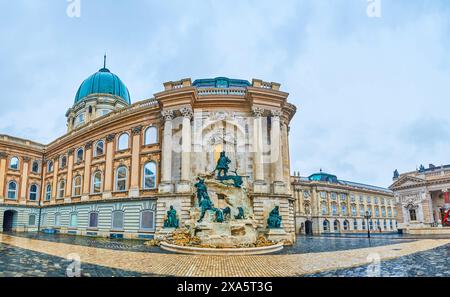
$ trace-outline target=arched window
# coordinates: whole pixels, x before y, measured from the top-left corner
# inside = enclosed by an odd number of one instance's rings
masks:
[[[321,205],[322,210],[322,214],[325,215],[328,213],[328,207],[326,203],[327,202],[322,202]]]
[[[415,221],[417,220],[416,213],[415,209],[410,209],[409,211],[410,219],[411,221]]]
[[[104,142],[105,141],[101,140],[97,142],[95,146],[94,153],[94,157],[102,156],[104,153]]]
[[[98,213],[96,212],[90,212],[89,215],[89,228],[97,228],[98,226]]]
[[[144,231],[153,231],[155,226],[155,220],[154,211],[152,210],[145,210],[141,212],[140,229]]]
[[[53,161],[48,161],[47,164],[47,172],[53,172]]]
[[[334,222],[334,231],[339,231],[339,222],[340,221],[336,220]]]
[[[84,157],[84,150],[83,148],[79,148],[76,152],[76,162],[79,163],[83,161]]]
[[[383,225],[384,225],[384,229],[387,230],[387,222],[388,221],[384,220]]]
[[[17,197],[17,193],[18,187],[16,182],[14,181],[10,181],[8,184],[8,193],[7,195],[8,199],[16,199]]]
[[[331,205],[332,209],[332,215],[335,216],[338,214],[337,208],[337,204],[336,203],[332,203]]]
[[[329,231],[329,222],[328,220],[324,220],[323,223],[323,231]]]
[[[386,217],[386,211],[385,207],[382,207],[381,211],[382,213],[382,217]]]
[[[38,186],[36,184],[32,184],[30,187],[29,194],[29,200],[32,201],[36,201],[38,196]]]
[[[29,217],[28,225],[31,226],[35,226],[36,224],[36,215],[34,214],[30,214]]]
[[[73,196],[81,196],[82,178],[80,175],[78,175],[74,177],[73,182]]]
[[[342,204],[341,207],[341,215],[346,216],[347,214],[347,208],[346,204]]]
[[[32,166],[32,167],[31,171],[34,173],[38,173],[39,171],[39,163],[37,161],[33,161]]]
[[[144,180],[144,189],[155,189],[156,187],[156,163],[154,162],[149,162],[144,165],[144,172],[143,176]]]
[[[358,223],[356,219],[353,221],[353,228],[354,230],[358,230]]]
[[[14,170],[18,170],[19,168],[20,163],[18,158],[16,157],[12,157],[10,160],[10,164],[9,168]]]
[[[125,150],[129,148],[129,135],[127,133],[123,133],[119,136],[117,146],[117,150],[120,151]]]
[[[50,201],[52,193],[52,188],[51,184],[47,184],[46,188],[45,199],[46,201]]]
[[[366,230],[366,221],[364,220],[362,220],[362,230]]]
[[[72,227],[77,227],[77,213],[71,213],[70,218],[69,226]]]
[[[375,216],[378,217],[379,217],[380,213],[379,212],[379,208],[377,207],[375,207]]]
[[[124,212],[119,210],[118,211],[114,211],[112,214],[112,229],[115,230],[122,230],[124,227]]]
[[[65,184],[66,186],[65,180],[60,180],[60,182],[58,184],[58,198],[64,198],[65,194]]]
[[[373,221],[371,220],[370,219],[369,224],[370,230],[371,230],[375,229],[373,227]]]
[[[128,171],[126,167],[125,166],[121,166],[117,168],[116,175],[116,191],[126,191],[127,187],[127,177]]]
[[[360,215],[360,216],[364,216],[365,214],[365,209],[364,205],[360,205],[359,211]]]
[[[147,145],[154,144],[158,142],[158,131],[157,127],[153,126],[149,126],[145,131],[145,135],[144,144]]]
[[[93,175],[92,182],[92,192],[95,193],[100,193],[102,189],[102,174],[100,171],[96,171]]]
[[[351,212],[352,216],[356,216],[357,215],[356,206],[357,205],[352,204],[351,207]]]
[[[66,167],[67,165],[67,157],[65,156],[61,156],[60,161],[60,167],[61,169]]]
[[[343,227],[346,232],[349,228],[349,223],[346,219],[343,223]]]

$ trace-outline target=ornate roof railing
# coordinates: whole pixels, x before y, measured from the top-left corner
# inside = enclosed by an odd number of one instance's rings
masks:
[[[246,92],[246,90],[242,88],[199,88],[197,91],[198,96],[218,95],[230,95],[245,96]]]

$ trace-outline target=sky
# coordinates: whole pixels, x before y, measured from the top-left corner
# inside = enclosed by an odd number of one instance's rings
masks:
[[[280,89],[289,93],[289,100],[299,108],[290,126],[291,171],[299,171],[303,177],[323,169],[341,179],[387,187],[391,184],[394,168],[402,172],[415,170],[420,164],[450,164],[450,12],[450,2],[446,0],[285,0],[281,1],[217,0],[126,0],[0,0],[0,134],[7,134],[47,144],[66,132],[65,112],[72,106],[77,89],[83,80],[103,66],[103,53],[108,54],[107,67],[119,76],[129,89],[133,103],[150,97],[163,89],[162,82],[189,77],[193,79],[223,76],[250,80],[255,78],[282,83]],[[73,1],[80,1],[79,17],[66,11]],[[367,13],[368,7],[375,8],[376,16]]]

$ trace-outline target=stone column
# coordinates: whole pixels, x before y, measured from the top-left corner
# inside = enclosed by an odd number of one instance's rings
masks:
[[[254,193],[267,193],[268,189],[264,179],[263,149],[262,118],[264,111],[264,109],[257,107],[252,108],[254,118],[253,125],[253,140],[254,162]]]
[[[6,172],[6,168],[7,154],[4,152],[0,152],[0,203],[4,202],[5,194],[5,184]]]
[[[28,170],[30,158],[26,157],[24,157],[23,160],[22,171],[21,182],[19,200],[19,204],[26,204],[27,202],[28,182]]]
[[[66,204],[67,203],[70,203],[72,194],[71,195],[72,188],[73,176],[73,172],[74,154],[73,156],[74,151],[73,149],[69,149],[67,153],[67,158],[68,162],[67,166],[67,174],[66,191],[66,196],[69,197],[65,199]],[[70,194],[67,195],[67,192],[68,193]]]
[[[283,113],[279,110],[272,110],[272,118],[271,141],[271,162],[274,166],[274,178],[273,182],[275,194],[282,194],[286,192],[286,185],[284,181],[283,162],[284,162],[282,148],[282,141],[280,123],[280,118]]]
[[[129,193],[129,197],[139,197],[140,191],[139,182],[140,172],[140,149],[142,126],[140,125],[132,128],[132,148],[131,171],[131,176]]]
[[[85,163],[84,171],[83,182],[82,186],[83,186],[81,201],[87,201],[89,200],[90,188],[91,182],[90,184],[91,178],[91,170],[92,150],[92,145],[93,143],[94,142],[90,141],[85,144],[85,160],[84,165]]]
[[[191,121],[193,114],[191,107],[185,107],[180,110],[183,117],[182,128],[182,141],[181,164],[181,180],[177,187],[177,192],[190,192],[191,168],[191,136],[192,130],[191,125]]]
[[[173,110],[165,110],[161,112],[165,120],[164,127],[162,143],[162,163],[161,182],[159,186],[159,192],[166,193],[173,192],[172,175],[171,169],[172,165],[172,133],[174,113]]]
[[[113,187],[112,183],[113,179],[113,167],[114,145],[114,140],[116,135],[114,134],[109,134],[106,138],[106,158],[104,180],[104,189],[102,197],[103,199],[112,197],[112,191]]]

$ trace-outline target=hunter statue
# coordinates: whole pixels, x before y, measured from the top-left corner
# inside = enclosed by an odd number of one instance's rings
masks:
[[[222,151],[219,158],[216,166],[215,171],[217,171],[218,177],[219,178],[228,176],[229,165],[231,162],[231,160],[225,155],[225,151]]]
[[[268,220],[267,219],[268,228],[272,229],[277,228],[281,228],[281,224],[282,218],[280,214],[279,213],[279,206],[275,206],[275,208],[270,212]]]
[[[228,175],[229,167],[230,162],[231,164],[231,160],[226,156],[224,151],[222,151],[219,158],[216,166],[213,172],[213,173],[217,171],[217,180],[221,181],[222,183],[227,180],[231,180],[233,183],[234,187],[241,188],[241,187],[243,183],[242,176],[238,175],[237,170],[233,171],[232,172],[236,175]]]
[[[197,197],[199,205],[200,207],[201,200],[204,198],[210,199],[208,194],[207,192],[207,188],[205,184],[205,180],[198,177],[197,180],[199,181],[194,185],[197,189]]]
[[[176,217],[176,211],[173,206],[170,206],[169,212],[168,210],[167,213],[167,218],[164,222],[164,227],[167,228],[178,228],[179,226],[179,221]]]

